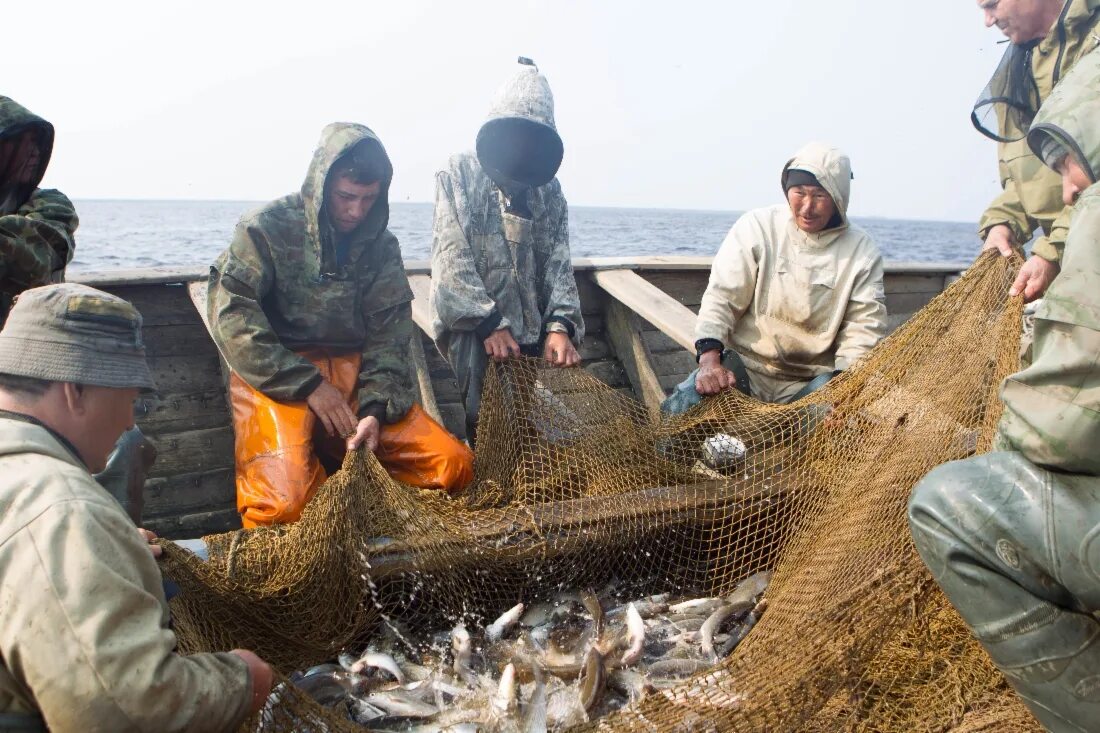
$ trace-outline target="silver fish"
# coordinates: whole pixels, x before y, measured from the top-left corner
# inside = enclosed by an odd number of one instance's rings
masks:
[[[392,656],[380,652],[366,651],[351,667],[349,671],[355,674],[361,674],[372,668],[379,669],[389,674],[399,683],[404,684],[405,676]]]
[[[747,603],[751,605],[757,597],[764,593],[768,586],[773,575],[773,571],[762,571],[754,574],[742,581],[732,593],[727,596],[726,600],[730,603]]]
[[[690,676],[711,668],[712,665],[707,662],[696,659],[664,659],[647,666],[647,670],[651,678],[677,678]]]
[[[491,642],[499,641],[502,638],[505,631],[519,620],[523,614],[525,607],[523,603],[519,603],[504,613],[485,629],[485,633],[486,639]]]
[[[522,729],[524,733],[547,733],[547,693],[541,670],[536,663],[532,669],[535,678],[534,687],[529,697],[523,719]]]
[[[606,673],[603,656],[598,649],[596,645],[592,645],[588,650],[585,657],[583,670],[580,682],[580,702],[586,712],[594,708],[602,696],[606,683]]]
[[[382,710],[391,716],[409,718],[425,718],[433,716],[440,712],[437,707],[419,700],[402,690],[391,690],[387,691],[372,692],[362,700],[369,705]]]
[[[453,657],[453,670],[463,681],[472,686],[477,686],[478,678],[472,667],[472,643],[470,635],[464,625],[460,624],[452,630],[452,642],[451,646]]]
[[[605,616],[602,605],[597,595],[589,590],[582,593],[582,602],[585,608],[593,620],[594,626],[594,635],[596,639],[602,634]]]
[[[641,657],[645,641],[645,624],[640,614],[632,602],[628,607],[626,616],[627,628],[627,633],[626,637],[627,647],[620,660],[621,666],[630,666],[637,662]]]
[[[675,614],[708,615],[721,605],[727,602],[727,599],[712,597],[699,598],[691,599],[669,606],[669,612]]]
[[[748,634],[759,619],[767,607],[767,598],[760,600],[744,619],[740,626],[731,633],[729,638],[718,651],[718,656],[723,658],[729,655],[733,650]]]
[[[561,730],[588,722],[588,716],[580,700],[578,691],[575,687],[562,685],[552,690],[548,690],[547,697],[547,709],[546,714],[548,726],[554,730]],[[550,677],[551,681],[557,678]]]
[[[516,673],[514,665],[510,663],[503,670],[496,693],[492,696],[490,702],[494,709],[501,715],[510,716],[514,714],[517,708]]]
[[[741,611],[748,611],[752,608],[744,609],[742,605],[727,604],[722,606],[712,613],[700,629],[700,638],[702,654],[713,663],[717,662],[719,658],[714,645],[714,637],[724,623]]]

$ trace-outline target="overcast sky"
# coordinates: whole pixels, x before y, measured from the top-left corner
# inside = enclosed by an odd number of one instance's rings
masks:
[[[45,183],[77,198],[269,199],[299,188],[322,126],[336,120],[363,122],[379,133],[396,167],[391,200],[428,201],[433,197],[433,176],[451,153],[471,147],[494,91],[514,71],[517,54],[534,58],[551,83],[566,154],[559,178],[572,205],[741,210],[777,202],[779,170],[794,151],[810,139],[830,142],[851,154],[855,175],[852,212],[859,216],[975,221],[998,190],[995,145],[971,128],[968,112],[1003,51],[998,30],[985,28],[975,0],[876,2],[872,0],[770,0],[725,2],[572,1],[429,2],[425,0],[269,2],[86,2],[28,5],[21,25],[6,20],[2,92],[55,123],[58,138]]]

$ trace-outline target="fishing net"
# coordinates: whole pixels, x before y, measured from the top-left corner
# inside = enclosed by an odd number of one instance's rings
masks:
[[[353,454],[318,492],[297,524],[208,537],[208,563],[169,545],[168,573],[182,588],[172,607],[182,652],[251,648],[285,672],[321,662],[370,638],[384,624],[414,630],[442,620],[488,621],[517,602],[550,597],[562,589],[612,583],[649,592],[726,593],[754,571],[774,569],[766,613],[734,653],[715,668],[590,725],[605,730],[674,731],[926,731],[1039,730],[933,583],[911,544],[905,502],[914,484],[936,465],[989,450],[999,413],[998,386],[1018,365],[1021,302],[1006,295],[1019,263],[989,254],[859,363],[807,398],[788,406],[761,404],[731,390],[674,419],[658,420],[641,405],[579,370],[555,370],[532,358],[495,365],[487,376],[480,422],[475,483],[457,498],[394,483],[373,457]],[[258,725],[263,731],[358,730],[284,685]]]

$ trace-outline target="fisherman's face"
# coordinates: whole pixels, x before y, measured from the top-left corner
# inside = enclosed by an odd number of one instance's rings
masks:
[[[364,222],[381,194],[381,181],[368,184],[360,184],[345,176],[337,176],[329,181],[325,204],[331,224],[339,234],[349,234]]]
[[[1063,4],[1061,0],[978,0],[978,6],[983,11],[987,27],[997,26],[1012,43],[1021,44],[1045,37],[1049,32]]]
[[[808,233],[817,233],[825,228],[836,212],[836,207],[831,197],[823,187],[811,185],[797,185],[790,188],[787,193],[788,202],[796,224],[800,229]]]
[[[28,131],[19,136],[0,142],[0,168],[9,171],[8,182],[17,183],[31,183],[37,173],[40,162],[40,153],[36,135]]]
[[[1087,172],[1072,155],[1065,155],[1056,166],[1056,170],[1062,177],[1063,202],[1068,206],[1074,205],[1080,194],[1094,183],[1090,178]]]
[[[91,472],[96,473],[104,470],[108,458],[120,436],[134,425],[133,404],[139,393],[137,388],[114,388],[86,385],[81,388],[81,417],[86,423],[87,429],[79,431],[74,443]]]

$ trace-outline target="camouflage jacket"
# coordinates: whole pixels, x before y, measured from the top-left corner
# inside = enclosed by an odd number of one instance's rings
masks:
[[[61,192],[51,189],[36,189],[30,200],[11,215],[0,216],[0,326],[5,321],[13,298],[25,289],[63,280],[65,268],[72,258],[75,250],[74,233],[78,225],[78,217],[71,201]]]
[[[1061,202],[1061,186],[1058,174],[1049,169],[1029,150],[1026,140],[998,143],[999,174],[1004,191],[990,205],[981,217],[978,228],[983,237],[991,227],[1000,224],[1010,226],[1019,244],[1027,243],[1038,229],[1044,233],[1034,243],[1031,252],[1050,261],[1059,262],[1065,245],[1071,210]],[[1049,33],[1038,44],[1031,54],[1031,74],[1039,101],[1045,100],[1059,82],[1080,58],[1100,44],[1100,0],[1067,0],[1059,19]]]
[[[433,322],[433,337],[445,354],[450,332],[473,331],[483,340],[495,329],[507,328],[520,345],[538,344],[548,321],[559,321],[569,329],[574,343],[580,345],[585,329],[569,249],[567,204],[557,179],[530,192],[528,203],[533,217],[529,220],[504,212],[500,191],[483,170],[473,152],[453,156],[447,169],[437,174],[432,251],[432,275],[430,305]]]
[[[1095,123],[1100,117],[1100,49],[1083,59],[1050,97],[1033,124],[1027,141],[1038,150],[1045,137],[1053,137],[1076,156],[1083,156],[1095,184],[1082,193],[1075,204],[1060,273],[1049,288],[1035,315],[1033,361],[1026,369],[1008,378],[1001,389],[1004,408],[995,447],[1018,451],[1034,463],[1058,470],[1100,476],[1100,295],[1097,291],[1097,274],[1100,268],[1100,184],[1094,180],[1100,168],[1100,130]]]
[[[252,386],[277,401],[302,401],[323,381],[317,367],[295,352],[320,347],[339,352],[359,351],[362,355],[358,397],[360,417],[371,413],[390,423],[400,420],[414,401],[414,387],[406,353],[413,333],[410,304],[412,299],[397,238],[387,230],[389,177],[383,183],[383,191],[364,223],[348,236],[346,258],[337,263],[336,235],[323,208],[324,186],[328,171],[338,158],[363,139],[378,137],[361,125],[334,123],[325,128],[300,193],[288,195],[242,217],[229,247],[211,266],[207,306],[213,337],[230,367]]]
[[[25,289],[63,280],[65,267],[72,259],[75,247],[74,233],[78,225],[78,217],[70,200],[59,191],[37,188],[47,168],[52,152],[54,133],[52,125],[9,98],[0,96],[0,155],[0,171],[19,170],[21,161],[37,161],[36,168],[27,163],[28,176],[0,180],[0,326],[5,320],[13,298]],[[25,136],[34,141],[32,154],[21,148],[18,141]]]

